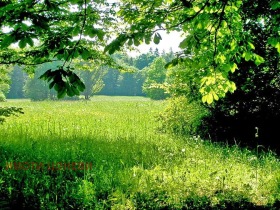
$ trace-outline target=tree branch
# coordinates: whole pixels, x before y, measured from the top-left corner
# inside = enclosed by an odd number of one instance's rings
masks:
[[[68,58],[69,60],[71,56],[73,57],[74,52],[75,54],[76,49],[80,42],[82,38],[82,36],[84,29],[87,17],[87,5],[86,0],[84,0],[84,7],[85,5],[84,12],[84,17],[82,25],[80,32],[79,40],[77,41],[72,50],[71,53],[68,54],[67,58],[66,58],[64,63],[62,67],[63,68],[68,60]],[[70,61],[70,63],[69,66],[71,63]]]
[[[22,61],[20,60],[22,59],[17,59],[19,60],[9,61],[0,61],[0,65],[9,65],[16,64],[30,66],[34,66],[42,64],[57,61],[55,60],[49,60],[36,63],[29,63]]]
[[[205,3],[196,14],[190,17],[188,17],[184,20],[178,23],[177,24],[170,27],[167,29],[171,29],[179,26],[187,22],[192,20],[198,16],[205,8],[209,3],[210,0],[206,0],[208,1],[206,2]]]
[[[228,0],[224,1],[223,0],[223,4],[221,13],[220,13],[218,25],[215,30],[214,41],[214,47],[213,60],[214,60],[217,53],[217,37],[218,31],[220,27],[223,20],[223,17],[225,13],[224,10],[225,12],[225,8],[228,2]]]

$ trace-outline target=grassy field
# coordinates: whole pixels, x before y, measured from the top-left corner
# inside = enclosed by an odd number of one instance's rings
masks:
[[[0,208],[45,209],[235,209],[239,208],[244,209],[259,208],[280,209],[280,161],[271,153],[257,154],[245,149],[234,147],[223,146],[203,140],[198,137],[183,138],[159,133],[156,129],[160,122],[155,121],[155,117],[164,107],[165,103],[161,101],[151,101],[145,98],[137,97],[114,97],[96,96],[90,101],[72,101],[34,102],[18,100],[11,100],[0,105],[23,107],[25,114],[18,117],[10,117],[0,128]]]

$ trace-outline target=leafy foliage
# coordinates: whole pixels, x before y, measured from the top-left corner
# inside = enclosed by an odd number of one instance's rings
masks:
[[[200,130],[205,131],[214,139],[221,141],[225,141],[225,139],[233,143],[233,139],[240,141],[244,144],[254,145],[259,144],[273,147],[270,149],[280,149],[280,144],[275,138],[278,134],[277,122],[280,122],[280,115],[279,111],[280,101],[280,88],[279,71],[274,65],[278,62],[274,60],[276,57],[268,51],[263,53],[265,53],[265,57],[270,56],[269,61],[261,66],[255,66],[253,63],[240,65],[239,72],[231,76],[231,79],[240,87],[233,94],[226,96],[226,98],[220,101],[216,102],[215,106],[211,109],[211,116],[204,119],[205,125],[208,125]]]
[[[10,89],[7,95],[7,98],[13,98],[11,99],[20,98],[24,98],[24,93],[23,88],[28,76],[27,75],[23,70],[23,69],[18,66],[14,66],[13,71],[12,69],[11,76]]]
[[[4,102],[6,99],[6,98],[3,92],[0,92],[0,102]]]
[[[5,94],[9,91],[10,87],[10,74],[11,70],[12,70],[10,66],[6,65],[0,65],[0,102],[5,101],[6,98]]]
[[[25,113],[21,110],[23,110],[22,108],[12,107],[0,107],[0,124],[4,122],[6,117],[10,117],[12,115],[22,114]]]
[[[200,80],[200,85],[199,89],[203,102],[210,104],[219,99],[224,97],[227,92],[233,92],[237,89],[234,82],[230,80],[229,74],[237,70],[242,59],[246,61],[253,61],[257,65],[262,64],[265,60],[255,49],[256,40],[254,40],[254,34],[249,32],[244,26],[247,22],[253,21],[264,26],[269,25],[270,29],[270,33],[268,38],[265,42],[265,46],[272,46],[277,49],[279,44],[279,27],[277,23],[279,20],[279,5],[274,1],[257,2],[249,0],[243,1],[212,1],[208,0],[198,1],[167,1],[157,0],[152,4],[148,1],[124,1],[118,14],[131,25],[125,29],[126,35],[122,33],[122,37],[130,37],[134,39],[142,41],[153,37],[155,45],[160,41],[159,30],[165,30],[169,31],[176,30],[181,31],[185,39],[179,44],[183,51],[177,55],[179,57],[174,60],[167,66],[174,66],[183,61],[186,66],[196,72],[196,79]]]
[[[204,119],[205,127],[201,129],[207,137],[210,133],[211,138],[221,141],[228,141],[234,144],[234,139],[244,144],[254,146],[258,144],[269,146],[273,149],[280,149],[280,144],[275,138],[278,134],[278,129],[276,125],[280,120],[280,114],[279,110],[280,102],[279,52],[272,46],[267,46],[273,29],[274,21],[257,22],[259,17],[254,15],[256,11],[252,6],[270,12],[270,6],[265,2],[260,2],[257,4],[251,5],[247,4],[244,8],[244,12],[250,19],[243,26],[252,39],[255,44],[249,43],[247,45],[262,57],[261,62],[256,62],[248,61],[248,55],[241,59],[238,70],[230,75],[230,79],[235,82],[238,88],[233,94],[227,95],[225,99],[220,101],[216,102],[215,106],[211,108],[211,115]],[[260,59],[257,55],[255,59]]]
[[[265,45],[275,48],[279,54],[279,3],[275,0],[260,2],[250,0],[242,1],[224,0],[226,1],[209,0],[179,1],[157,0],[152,3],[148,0],[143,1],[133,0],[123,0],[118,3],[109,3],[105,1],[67,1],[63,0],[55,1],[5,1],[0,8],[1,30],[0,38],[1,42],[0,64],[7,64],[15,63],[29,65],[34,65],[59,59],[65,63],[57,69],[57,74],[70,74],[66,69],[70,66],[72,59],[76,58],[100,60],[108,64],[115,63],[104,52],[111,54],[122,49],[122,46],[137,46],[142,43],[148,44],[153,41],[157,45],[162,39],[160,30],[173,31],[181,31],[185,38],[180,45],[183,51],[177,54],[177,59],[181,59],[191,69],[200,73],[200,91],[204,102],[210,103],[224,97],[226,93],[235,91],[236,86],[229,78],[229,73],[237,70],[242,58],[248,61],[252,61],[259,65],[265,61],[263,57],[255,51],[255,41],[252,34],[245,30],[244,25],[250,20],[270,27],[270,33]],[[62,84],[61,80],[58,80],[59,97],[68,93],[73,96],[73,92],[82,91],[78,88],[70,89]],[[110,43],[106,42],[116,36],[112,31],[117,32],[117,37]],[[19,49],[15,49],[9,46],[18,43]]]
[[[39,78],[47,81],[50,82],[49,87],[50,89],[54,87],[54,88],[57,92],[57,97],[59,98],[63,98],[66,94],[69,96],[79,95],[80,93],[81,92],[85,90],[85,85],[73,71],[67,70],[60,68],[60,69],[53,71],[50,69],[48,70],[42,75]]]
[[[106,63],[113,62],[110,58],[102,53],[100,49],[105,45],[105,39],[109,37],[108,30],[108,26],[113,24],[114,19],[110,12],[104,11],[102,7],[107,6],[114,9],[115,5],[109,5],[102,1],[69,1],[61,0],[57,1],[48,0],[44,1],[4,1],[1,6],[0,11],[1,28],[0,39],[1,40],[0,47],[0,64],[18,64],[32,67],[47,62],[51,62],[55,60],[60,60],[65,61],[53,73],[48,72],[41,78],[53,80],[51,86],[55,86],[58,92],[58,96],[61,97],[67,94],[70,96],[76,95],[84,90],[81,80],[70,69],[70,64],[74,58],[91,59],[97,59]],[[19,48],[12,47],[13,44],[18,44]],[[63,78],[70,81],[63,81]]]
[[[202,122],[201,119],[209,114],[208,110],[198,101],[193,101],[191,102],[184,96],[171,97],[173,98],[168,99],[168,104],[164,111],[160,114],[157,118],[160,122],[159,130],[163,132],[170,133],[176,135],[197,135],[197,134]]]
[[[81,78],[85,86],[85,90],[81,93],[85,96],[86,101],[87,100],[91,98],[89,97],[101,91],[105,84],[104,85],[103,78],[104,76],[107,72],[107,67],[103,66],[98,66],[96,63],[88,61],[89,62],[76,62],[74,67],[76,70],[77,75]]]
[[[166,61],[161,57],[157,57],[150,66],[146,67],[143,71],[145,71],[146,75],[146,77],[145,81],[143,85],[143,92],[147,94],[148,97],[155,100],[165,99],[167,96],[163,87],[162,87],[165,81],[166,75],[166,69],[164,68]]]
[[[27,78],[26,80],[23,88],[25,97],[29,98],[34,101],[49,99],[54,99],[55,97],[55,91],[49,89],[49,85],[44,81],[38,78],[43,74],[49,69],[56,69],[57,65],[61,64],[58,62],[54,62],[52,63],[48,63],[39,65],[36,69],[33,75]]]

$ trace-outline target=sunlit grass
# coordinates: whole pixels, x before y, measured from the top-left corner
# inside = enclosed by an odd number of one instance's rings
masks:
[[[40,207],[54,209],[59,205],[70,208],[106,208],[125,209],[160,208],[165,206],[175,209],[180,209],[188,204],[190,198],[199,203],[193,204],[199,206],[202,199],[204,203],[214,206],[228,200],[240,202],[245,200],[256,205],[266,205],[274,202],[280,198],[280,162],[272,153],[258,155],[245,149],[222,146],[197,138],[185,138],[166,135],[156,131],[159,122],[155,122],[155,117],[164,107],[165,101],[151,101],[145,98],[137,97],[112,97],[96,96],[90,101],[74,101],[34,102],[13,100],[5,103],[5,106],[16,106],[23,107],[25,114],[21,116],[8,118],[6,123],[0,126],[0,155],[2,167],[2,176],[0,180],[0,192],[12,201],[14,195],[23,193],[27,203],[37,196]],[[63,170],[55,171],[44,170],[40,171],[32,170],[18,171],[5,169],[5,163],[14,161],[41,162],[45,163],[64,162],[83,162],[92,163],[92,170],[84,171]],[[24,179],[24,184],[19,184]]]

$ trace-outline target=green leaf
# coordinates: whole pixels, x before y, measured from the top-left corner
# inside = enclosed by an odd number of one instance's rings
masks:
[[[280,42],[278,42],[275,47],[276,48],[278,53],[280,53]]]
[[[80,33],[80,28],[77,26],[75,26],[72,31],[72,35],[74,36],[78,36]]]
[[[207,100],[207,96],[203,96],[202,98],[202,102],[205,103]]]
[[[206,100],[208,104],[211,104],[213,101],[213,95],[211,93],[207,95]]]
[[[275,0],[271,2],[271,8],[274,10],[278,9],[279,7],[280,9],[280,2],[277,0]]]
[[[161,34],[155,33],[154,39],[153,40],[155,44],[159,44],[160,40],[162,39],[160,35]]]
[[[58,10],[58,9],[57,5],[49,0],[45,0],[45,4],[46,4],[48,10]]]
[[[49,89],[52,89],[56,83],[54,82],[56,81],[52,81],[49,85]]]
[[[238,67],[236,63],[233,63],[231,69],[230,69],[233,74]]]
[[[67,89],[64,87],[60,89],[57,94],[57,98],[60,98],[58,99],[65,97],[66,93],[67,93]]]
[[[181,58],[177,58],[173,59],[170,63],[169,61],[166,65],[165,63],[165,68],[167,69],[175,66],[179,64],[178,63],[183,61],[183,59]]]
[[[223,65],[222,69],[227,72],[229,72],[229,71],[233,73],[234,73],[237,68],[238,68],[236,64],[237,63],[231,63]]]
[[[111,56],[114,52],[115,52],[117,48],[116,49],[113,45],[109,50],[110,51],[108,51]]]
[[[213,96],[216,101],[220,100],[219,99],[218,95],[217,94],[213,92]]]
[[[29,43],[29,46],[33,47],[34,45],[34,43],[31,37],[27,37],[25,38],[27,43],[28,45]]]
[[[91,55],[91,53],[86,49],[83,50],[81,55],[84,60],[87,60]]]
[[[244,57],[246,61],[247,61],[251,60],[252,56],[252,53],[248,51],[247,51],[243,53],[242,57]]]
[[[86,88],[84,83],[82,81],[78,84],[78,88],[80,92],[83,92],[85,89]]]
[[[232,40],[230,44],[230,47],[231,51],[235,50],[237,46],[237,44],[235,40]]]
[[[134,44],[135,46],[139,46],[140,45],[140,41],[136,38],[134,38]]]
[[[275,37],[270,37],[268,40],[268,44],[272,45],[271,46],[276,48],[278,53],[280,53],[280,42],[278,41],[279,39]]]
[[[15,37],[12,35],[8,35],[10,36],[7,36],[2,40],[0,44],[1,46],[1,48],[6,48],[10,46],[11,44],[15,42]]]
[[[182,49],[184,49],[188,47],[188,40],[190,39],[186,38],[179,44],[179,47]]]
[[[248,42],[249,49],[255,49],[255,46],[250,42]]]
[[[101,30],[97,30],[97,36],[99,40],[103,41],[104,40],[105,32],[104,32]]]
[[[242,4],[242,0],[239,0],[235,2],[237,7],[239,8]]]
[[[254,54],[255,60],[255,64],[258,65],[259,65],[265,62],[264,58],[256,54]]]
[[[145,36],[145,44],[148,44],[146,45],[150,44],[151,40],[151,36],[150,35],[146,35],[148,36]]]
[[[130,47],[133,43],[133,40],[131,39],[128,40],[128,44]]]
[[[54,89],[58,92],[60,88],[59,87],[58,83],[57,83],[54,81],[55,82],[54,87]]]
[[[29,28],[26,24],[22,23],[20,25],[22,30],[24,31],[28,31],[29,29]]]
[[[84,34],[90,36],[88,37],[93,38],[98,34],[98,30],[94,28],[92,27],[94,26],[86,26],[84,33]]]
[[[218,63],[222,64],[225,63],[226,59],[226,58],[223,54],[219,54],[216,59]]]
[[[237,89],[236,86],[237,85],[233,82],[230,82],[229,85],[229,89],[228,90],[232,93]]]
[[[76,95],[80,95],[80,93],[78,89],[74,86],[71,86],[70,88],[72,92]]]
[[[27,43],[25,38],[21,39],[19,42],[19,46],[21,49],[25,48]]]

